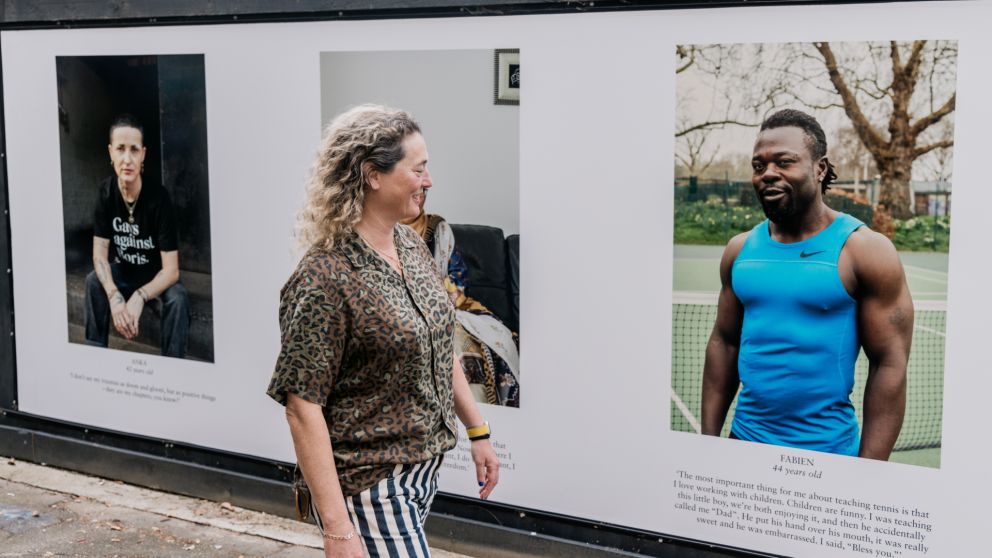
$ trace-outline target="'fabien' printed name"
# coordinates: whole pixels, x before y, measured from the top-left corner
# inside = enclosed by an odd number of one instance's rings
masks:
[[[810,466],[814,466],[814,459],[805,457],[795,456],[784,454],[780,454],[780,461],[786,463],[798,465]]]

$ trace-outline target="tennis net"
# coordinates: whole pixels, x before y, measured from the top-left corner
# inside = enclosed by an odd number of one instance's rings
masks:
[[[913,339],[907,372],[907,399],[905,419],[895,447],[895,451],[940,447],[942,426],[944,362],[946,319],[946,301],[918,301],[914,304],[915,312]],[[705,348],[716,317],[716,296],[709,293],[676,293],[673,305],[671,427],[673,431],[699,432],[700,398]],[[851,397],[857,413],[859,424],[862,424],[862,403],[868,365],[865,355],[860,352],[855,371],[855,387]],[[732,406],[722,434],[727,435],[734,410]]]

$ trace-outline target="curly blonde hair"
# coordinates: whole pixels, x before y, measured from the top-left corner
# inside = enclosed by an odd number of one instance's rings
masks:
[[[409,134],[420,133],[420,126],[408,112],[380,105],[365,104],[353,108],[337,116],[328,126],[316,157],[311,175],[306,188],[306,203],[299,217],[298,236],[303,247],[317,246],[329,249],[350,233],[361,219],[369,171],[390,172],[405,155],[402,143]]]

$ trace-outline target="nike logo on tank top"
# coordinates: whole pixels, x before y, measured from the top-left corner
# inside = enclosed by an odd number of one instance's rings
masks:
[[[859,428],[850,396],[854,381],[854,368],[860,347],[857,330],[857,303],[847,292],[840,278],[837,264],[840,253],[849,235],[865,224],[855,218],[840,212],[830,225],[812,237],[796,243],[780,243],[771,238],[767,219],[752,229],[732,267],[732,287],[744,310],[738,365],[741,388],[732,427],[733,434],[740,439],[777,445],[856,456],[860,446]]]

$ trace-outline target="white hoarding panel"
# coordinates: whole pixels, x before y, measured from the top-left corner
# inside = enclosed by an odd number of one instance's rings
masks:
[[[992,389],[982,324],[985,313],[984,213],[992,198],[984,184],[985,128],[992,118],[986,98],[992,42],[982,25],[992,13],[987,2],[940,2],[473,18],[138,28],[6,31],[1,35],[15,301],[18,403],[21,411],[92,426],[278,460],[295,460],[282,409],[265,395],[279,346],[278,292],[300,257],[292,234],[312,161],[328,118],[359,101],[406,107],[421,119],[436,175],[426,208],[456,224],[488,225],[520,238],[519,406],[482,405],[505,467],[494,501],[758,551],[798,556],[956,556],[984,544],[982,518],[992,490],[983,479],[985,425],[973,419]],[[747,170],[757,128],[730,124],[704,141],[679,133],[701,121],[730,120],[726,102],[746,102],[739,89],[755,91],[769,80],[803,74],[807,86],[786,83],[797,98],[821,85],[814,41],[877,53],[895,40],[911,54],[913,41],[924,41],[922,67],[949,70],[933,61],[953,50],[955,84],[924,74],[909,107],[916,115],[932,109],[921,96],[957,92],[942,138],[953,138],[953,166],[948,145],[914,181],[954,184],[952,255],[903,257],[913,297],[944,309],[939,358],[933,363],[931,447],[926,455],[885,462],[697,435],[700,389],[679,382],[680,332],[689,325],[672,312],[688,298],[712,298],[717,247],[693,248],[677,223],[679,204],[710,200],[706,193],[679,199],[678,174],[693,164],[725,165],[727,182]],[[94,115],[178,107],[204,118],[202,126],[163,116],[144,133],[158,136],[145,171],[167,185],[178,209],[180,265],[198,304],[186,359],[159,355],[159,338],[128,344],[113,332],[109,349],[86,344],[84,280],[92,266],[88,218],[101,180],[110,175],[106,127]],[[478,489],[463,446],[448,455],[441,489],[471,497]],[[519,49],[519,58],[502,60],[505,75],[517,63],[520,105],[501,104],[496,49]],[[750,75],[742,70],[795,58],[760,58],[793,44],[804,66]],[[852,148],[847,164],[866,197],[872,162]],[[842,147],[844,110],[822,108],[829,142]],[[947,191],[917,189],[918,208],[947,213]],[[188,60],[201,61],[202,70],[183,65],[180,82],[141,77],[154,66],[159,76]],[[202,128],[203,146],[176,150],[173,137]],[[138,94],[106,85],[132,79]],[[765,116],[768,97],[758,97],[756,119]],[[696,318],[705,338],[714,317]]]

